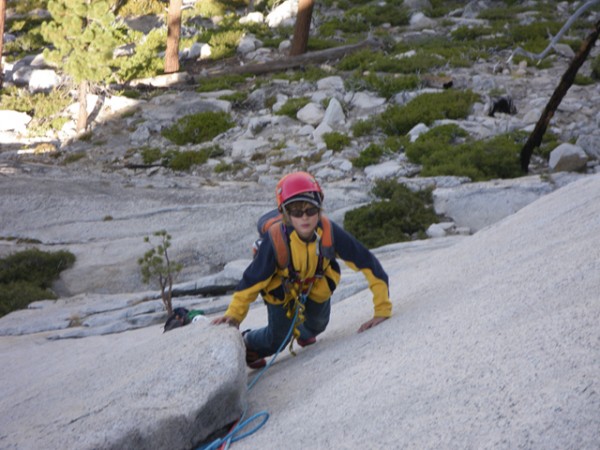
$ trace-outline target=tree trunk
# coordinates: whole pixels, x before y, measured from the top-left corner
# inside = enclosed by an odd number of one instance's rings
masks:
[[[313,8],[314,6],[314,0],[299,0],[299,4],[294,33],[290,51],[290,56],[293,56],[303,54],[307,51],[307,45],[308,41]]]
[[[598,21],[593,32],[589,34],[581,46],[568,68],[545,108],[533,131],[521,151],[521,170],[527,174],[530,161],[534,148],[539,147],[541,143],[550,121],[559,105],[574,81],[577,73],[582,64],[584,63],[600,34],[600,21]]]
[[[4,88],[3,87],[3,79],[4,79],[2,59],[3,45],[3,39],[5,19],[6,9],[6,0],[0,0],[0,89]]]
[[[79,100],[79,109],[77,125],[77,132],[84,131],[87,127],[87,99],[88,81],[81,81],[79,85],[79,90],[78,94]]]
[[[182,0],[170,0],[168,14],[168,27],[167,44],[165,56],[165,73],[174,73],[179,71],[179,46],[181,26],[181,16]]]

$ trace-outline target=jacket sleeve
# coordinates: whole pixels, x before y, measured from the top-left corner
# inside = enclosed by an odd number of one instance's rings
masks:
[[[390,317],[392,313],[392,306],[389,296],[389,284],[388,277],[381,264],[374,254],[370,251],[354,237],[343,229],[338,225],[332,222],[332,229],[336,254],[352,269],[357,271],[361,271],[367,280],[371,291],[373,295],[374,311],[374,317]]]
[[[267,234],[260,246],[251,264],[246,268],[241,279],[236,288],[231,301],[225,313],[226,316],[234,318],[241,323],[247,315],[251,303],[255,301],[261,291],[266,288],[277,269],[275,253],[269,235]]]

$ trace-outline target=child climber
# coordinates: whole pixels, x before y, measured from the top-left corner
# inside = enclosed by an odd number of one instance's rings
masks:
[[[246,364],[253,369],[266,366],[265,358],[277,352],[287,338],[296,313],[297,317],[293,337],[301,347],[314,344],[317,336],[325,330],[330,318],[330,298],[340,280],[340,267],[336,257],[342,258],[353,270],[360,270],[366,278],[373,296],[374,317],[361,325],[357,332],[361,332],[379,324],[391,316],[392,306],[389,299],[388,278],[377,258],[351,235],[322,215],[321,211],[324,194],[314,177],[305,172],[296,172],[284,176],[276,185],[276,197],[278,209],[282,216],[282,221],[272,224],[259,247],[256,256],[245,271],[241,280],[224,315],[212,321],[213,325],[226,323],[237,328],[247,315],[250,304],[261,294],[267,307],[268,323],[265,328],[244,331],[243,337],[246,348]]]

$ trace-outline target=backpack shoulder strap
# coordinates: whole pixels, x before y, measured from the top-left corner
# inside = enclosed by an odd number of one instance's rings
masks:
[[[323,232],[321,238],[321,247],[320,251],[322,255],[326,258],[331,260],[331,259],[335,258],[335,254],[333,234],[332,226],[330,221],[325,215],[321,215],[321,225]]]
[[[288,237],[284,224],[280,221],[274,221],[268,229],[268,233],[276,255],[277,263],[278,268],[283,269],[289,267],[290,261],[290,255]]]

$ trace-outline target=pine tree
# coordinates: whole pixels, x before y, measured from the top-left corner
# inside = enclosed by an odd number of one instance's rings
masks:
[[[113,51],[117,43],[115,35],[115,19],[108,2],[101,0],[49,0],[48,9],[54,20],[43,25],[42,32],[44,39],[52,44],[54,49],[44,51],[44,56],[48,61],[58,64],[64,72],[71,76],[75,82],[79,84],[79,116],[77,126],[78,131],[84,130],[87,126],[87,95],[89,82],[93,83],[106,81],[111,75],[110,63],[113,57]]]
[[[299,3],[294,33],[290,51],[290,56],[294,56],[304,54],[307,50],[310,27],[314,5],[314,0],[299,0]]]
[[[168,30],[167,43],[165,57],[165,73],[173,73],[179,71],[179,48],[181,28],[181,16],[182,0],[170,0],[168,14]]]

